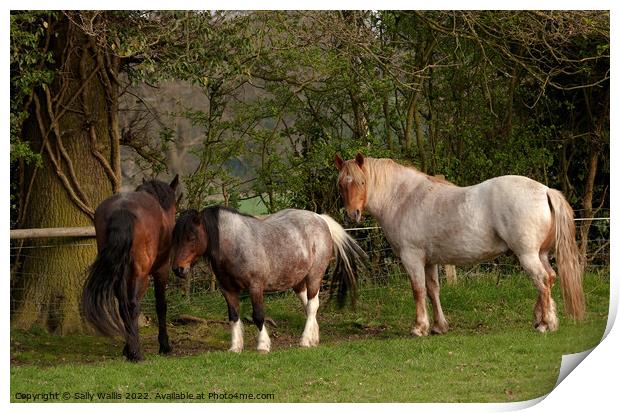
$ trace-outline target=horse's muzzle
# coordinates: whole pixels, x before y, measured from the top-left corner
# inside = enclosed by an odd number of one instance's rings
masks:
[[[346,211],[344,215],[344,219],[345,223],[349,224],[354,223],[358,224],[364,220],[362,213],[363,212],[358,209],[356,209],[352,211]]]
[[[349,211],[347,210],[346,214],[349,220],[359,224],[362,220],[362,213],[360,209],[354,209],[356,210]]]

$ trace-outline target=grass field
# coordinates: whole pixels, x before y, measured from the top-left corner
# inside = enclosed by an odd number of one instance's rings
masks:
[[[25,394],[59,392],[61,401],[80,401],[76,397],[89,397],[88,392],[99,402],[97,392],[118,393],[123,401],[134,398],[138,401],[158,401],[157,396],[176,397],[204,394],[205,401],[244,401],[233,396],[272,394],[270,402],[494,402],[527,400],[549,393],[557,380],[562,354],[578,352],[594,347],[600,340],[606,325],[609,291],[609,274],[588,272],[584,281],[588,307],[587,319],[579,325],[565,319],[558,285],[554,288],[560,319],[560,331],[543,335],[532,329],[532,310],[536,295],[533,285],[522,272],[498,278],[493,275],[472,275],[460,278],[458,285],[442,287],[442,303],[452,329],[446,335],[415,338],[408,335],[414,311],[407,280],[396,277],[386,285],[367,283],[360,287],[361,295],[355,311],[349,308],[340,311],[323,300],[318,317],[321,329],[321,343],[318,348],[302,349],[297,345],[304,323],[300,304],[292,293],[267,296],[266,311],[278,326],[269,328],[272,340],[272,353],[263,355],[255,351],[255,327],[247,322],[245,328],[246,351],[241,354],[228,353],[229,337],[224,300],[218,293],[196,296],[189,302],[171,291],[170,320],[182,314],[193,314],[209,320],[206,324],[170,326],[170,333],[174,350],[171,356],[158,356],[155,322],[140,331],[147,361],[137,364],[126,363],[120,355],[123,344],[88,335],[54,336],[38,331],[13,331],[11,337],[11,400],[16,403]],[[246,298],[242,305],[242,316],[251,315],[251,307]],[[226,400],[209,398],[209,393],[228,396]],[[152,311],[152,303],[147,301],[144,306],[146,314]],[[64,391],[69,393],[68,400],[62,399]]]

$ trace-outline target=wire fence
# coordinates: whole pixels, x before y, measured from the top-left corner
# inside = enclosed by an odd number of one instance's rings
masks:
[[[365,223],[366,227],[346,229],[368,254],[368,265],[358,273],[358,291],[381,288],[394,280],[407,278],[406,272],[390,247],[380,228],[370,220]],[[65,248],[95,248],[95,239],[70,243],[62,242],[51,242],[47,244],[29,245],[19,241],[11,241],[11,317],[24,301],[30,298],[24,294],[24,284],[19,282],[23,277],[36,277],[42,284],[51,285],[45,279],[63,276],[47,270],[36,272],[24,271],[19,264],[25,260],[39,260],[47,262],[49,268],[57,267],[53,263],[57,256],[54,249]],[[217,282],[207,262],[198,262],[187,281],[182,281],[171,275],[167,294],[169,298],[169,312],[174,313],[189,302],[208,305],[216,300],[221,301],[221,296],[217,291]],[[587,271],[609,274],[610,253],[609,228],[609,211],[605,210],[595,219],[590,220],[587,260]],[[500,277],[522,271],[515,257],[503,255],[493,260],[470,266],[457,267],[457,279],[461,280],[481,274],[493,274]],[[62,311],[63,291],[56,294],[46,294],[47,300],[39,300],[33,308],[45,308],[47,312]],[[155,304],[152,293],[148,293],[142,303],[143,312],[154,313]],[[580,217],[576,218],[577,234],[586,221]],[[80,270],[80,279],[85,280],[87,267]],[[440,280],[445,280],[445,269],[440,266]],[[324,287],[327,288],[329,281],[326,276]],[[42,249],[46,250],[44,255],[39,253]],[[325,273],[330,274],[331,269]]]

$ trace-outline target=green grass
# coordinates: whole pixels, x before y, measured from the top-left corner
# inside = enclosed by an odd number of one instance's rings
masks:
[[[540,334],[532,329],[532,309],[537,293],[528,278],[519,273],[498,279],[490,275],[462,277],[457,285],[442,287],[442,303],[452,329],[446,335],[415,338],[408,336],[414,312],[407,280],[396,278],[386,285],[364,284],[357,308],[339,311],[323,300],[319,314],[322,342],[317,349],[300,349],[297,344],[304,322],[300,305],[292,293],[268,296],[266,300],[267,313],[278,325],[270,328],[273,352],[265,355],[255,352],[255,327],[246,323],[245,334],[246,350],[241,354],[228,354],[229,334],[224,318],[226,313],[223,299],[215,294],[192,297],[191,303],[171,293],[170,320],[181,314],[195,314],[210,321],[198,326],[171,326],[170,331],[175,355],[165,357],[157,355],[156,328],[151,326],[142,329],[141,334],[147,360],[138,364],[126,363],[119,354],[123,344],[88,335],[54,336],[38,331],[13,331],[11,339],[11,401],[17,401],[16,393],[71,392],[87,392],[148,393],[151,401],[159,393],[179,392],[202,393],[274,393],[273,402],[499,402],[532,399],[548,393],[556,382],[562,354],[578,352],[591,348],[600,341],[606,324],[609,292],[609,274],[587,273],[584,283],[588,305],[587,320],[577,324],[565,319],[558,286],[553,289],[560,317],[559,332]],[[251,314],[249,302],[243,300],[242,317]],[[145,312],[152,312],[152,303],[146,300]]]

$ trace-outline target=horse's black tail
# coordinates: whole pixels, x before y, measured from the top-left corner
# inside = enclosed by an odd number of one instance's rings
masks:
[[[111,337],[125,334],[125,327],[121,317],[118,303],[121,303],[120,308],[129,309],[129,300],[127,288],[127,278],[131,272],[132,262],[131,251],[133,240],[134,225],[136,216],[127,210],[119,210],[112,213],[107,224],[107,239],[105,245],[101,250],[89,270],[89,275],[86,281],[81,302],[81,308],[84,318],[101,334]]]
[[[330,297],[333,296],[333,292],[337,287],[337,303],[339,308],[344,307],[347,295],[351,294],[351,303],[354,308],[357,297],[357,274],[358,264],[366,261],[367,255],[351,236],[346,233],[343,227],[329,216],[324,214],[319,216],[324,219],[328,226],[334,243],[334,247],[336,258],[336,262],[331,281],[330,293]]]

